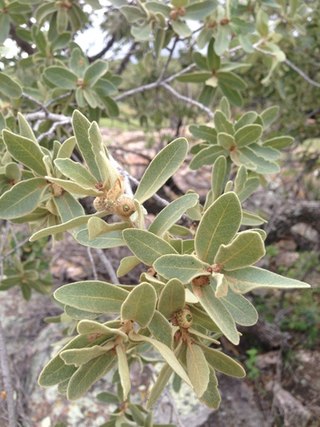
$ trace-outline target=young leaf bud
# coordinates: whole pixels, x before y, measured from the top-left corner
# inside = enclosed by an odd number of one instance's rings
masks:
[[[115,204],[115,213],[121,217],[127,218],[131,216],[136,210],[136,208],[132,199],[127,196],[123,195],[118,198],[118,199]]]
[[[175,317],[180,328],[184,328],[186,329],[191,327],[193,319],[192,316],[192,314],[189,308],[187,307],[185,307],[185,308],[175,313]]]

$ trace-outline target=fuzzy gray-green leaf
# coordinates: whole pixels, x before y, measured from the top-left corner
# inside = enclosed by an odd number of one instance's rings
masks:
[[[225,276],[228,283],[235,292],[242,293],[246,293],[254,289],[259,288],[278,288],[282,289],[303,288],[308,288],[311,286],[304,282],[294,279],[288,278],[272,272],[256,267],[246,267],[238,270],[227,272]]]
[[[191,193],[183,196],[177,199],[172,202],[161,211],[156,217],[150,226],[149,231],[159,236],[161,236],[175,224],[181,217],[186,210],[196,205],[199,197],[196,193]]]
[[[130,331],[129,337],[132,341],[137,342],[145,342],[149,343],[157,349],[161,355],[170,366],[187,384],[191,386],[190,380],[188,376],[183,368],[172,350],[164,344],[154,339],[131,332]]]
[[[41,178],[32,178],[18,183],[1,195],[0,200],[0,218],[5,219],[11,219],[18,218],[31,213],[36,209],[46,188],[48,185],[45,179]]]
[[[151,320],[154,314],[157,299],[157,295],[154,289],[150,284],[145,282],[135,287],[129,294],[126,299],[123,303],[121,309],[121,317],[123,321],[128,320],[136,321],[142,327],[146,327]]]
[[[209,364],[212,368],[229,376],[240,378],[244,378],[246,374],[244,370],[241,365],[230,357],[218,350],[212,349],[214,348],[203,347],[205,356]]]
[[[102,377],[111,369],[113,365],[115,360],[115,356],[113,352],[109,352],[81,366],[72,376],[69,382],[67,390],[67,396],[69,400],[75,400],[81,397],[96,381]]]
[[[233,318],[222,302],[215,295],[216,287],[214,277],[209,285],[201,287],[201,288],[194,286],[193,290],[200,302],[200,303],[207,313],[219,328],[221,331],[233,344],[237,345],[239,342],[239,334],[236,328],[235,322]]]
[[[7,148],[11,156],[16,160],[29,168],[41,176],[47,175],[46,169],[43,160],[44,155],[40,148],[38,144],[31,139],[15,134],[7,130],[3,130],[3,138]]]
[[[183,283],[188,283],[194,278],[201,275],[211,275],[206,269],[210,266],[202,262],[192,255],[180,255],[164,255],[156,260],[153,266],[159,274],[167,279],[179,279]]]
[[[230,289],[229,288],[227,295],[221,298],[221,300],[237,324],[244,326],[252,326],[256,324],[258,320],[258,314],[256,310],[249,300],[248,300],[240,294],[237,294]]]
[[[77,282],[65,285],[56,290],[54,294],[55,299],[63,304],[83,310],[96,313],[101,313],[118,312],[120,309],[122,304],[128,295],[128,292],[116,286],[106,282],[98,281],[85,281],[81,282]]]
[[[175,249],[171,245],[161,238],[150,232],[145,230],[133,229],[127,229],[123,231],[123,236],[129,248],[137,258],[138,258],[145,264],[151,266],[154,262],[158,258],[163,255],[176,253]]]
[[[210,373],[208,364],[201,347],[194,343],[187,346],[186,357],[187,371],[194,390],[196,394],[199,398],[203,395],[207,388],[209,380],[209,375]]]
[[[178,138],[173,141],[158,153],[156,157],[152,160],[141,179],[135,195],[135,199],[142,203],[148,199],[159,190],[167,180],[169,178],[173,175],[183,162],[187,154],[188,148],[188,141],[184,138]]]
[[[238,230],[241,222],[242,215],[240,201],[234,192],[228,192],[219,197],[205,212],[198,227],[195,237],[195,247],[198,257],[205,262],[212,263],[217,252],[221,244],[228,244],[234,236]]]
[[[168,319],[177,311],[183,309],[185,305],[185,289],[183,285],[179,280],[175,279],[170,279],[163,289],[160,295],[158,303],[158,310]]]
[[[252,265],[254,264],[265,255],[264,242],[259,233],[252,231],[242,231],[232,241],[229,245],[221,245],[214,260],[214,262],[222,266],[222,270],[234,270]]]

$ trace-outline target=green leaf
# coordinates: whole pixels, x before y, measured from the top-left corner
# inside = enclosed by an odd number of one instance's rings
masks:
[[[229,134],[221,132],[222,133],[218,133],[218,144],[224,148],[225,150],[229,150],[233,147],[235,147],[235,141],[234,137]]]
[[[42,176],[47,175],[46,169],[43,160],[44,155],[37,143],[30,139],[13,133],[7,130],[3,130],[2,134],[6,146],[11,156],[16,160],[29,168],[38,174]]]
[[[81,196],[97,196],[101,195],[101,191],[97,190],[94,188],[87,186],[80,185],[73,181],[46,176],[47,180],[58,185],[60,187],[67,192],[70,193]]]
[[[257,155],[262,157],[267,160],[271,161],[275,161],[278,160],[281,155],[280,151],[271,147],[266,146],[262,146],[256,143],[252,144],[251,143],[250,149],[252,149]]]
[[[57,66],[51,66],[46,68],[44,72],[45,77],[54,85],[62,89],[71,90],[75,90],[77,86],[78,76],[71,71],[63,67]]]
[[[0,91],[2,94],[10,99],[12,98],[16,99],[21,97],[22,95],[22,90],[21,86],[10,77],[5,74],[2,72],[0,72]]]
[[[256,112],[252,111],[247,111],[249,112],[244,113],[237,121],[235,125],[235,130],[238,130],[243,127],[249,124],[251,124],[255,122],[258,116]]]
[[[223,132],[233,136],[234,134],[234,129],[232,124],[226,117],[222,111],[218,110],[215,113],[214,117],[214,121],[215,127],[217,133]]]
[[[187,346],[186,357],[187,372],[191,382],[196,395],[199,399],[203,395],[206,390],[208,386],[210,373],[208,364],[202,349],[199,345],[193,343]]]
[[[154,314],[156,306],[157,299],[157,295],[154,289],[150,284],[146,282],[136,286],[129,294],[126,299],[123,303],[121,309],[121,317],[123,321],[128,320],[136,321],[141,327],[146,327],[151,320]]]
[[[221,401],[221,397],[218,388],[217,384],[217,380],[213,369],[210,369],[210,372],[209,381],[207,389],[203,395],[201,396],[200,401],[206,405],[208,407],[213,409],[217,409],[219,406]]]
[[[83,78],[84,82],[84,84],[93,87],[102,76],[107,72],[108,68],[108,63],[102,60],[98,60],[93,63],[89,65],[89,66],[86,70]]]
[[[148,1],[145,5],[145,6],[149,11],[157,13],[160,13],[166,17],[170,17],[169,16],[171,9],[168,5],[162,3],[157,1]]]
[[[106,374],[113,366],[116,358],[114,352],[110,352],[98,357],[94,360],[87,363],[78,368],[76,372],[72,376],[69,382],[67,390],[67,398],[70,400],[75,400],[81,397],[92,385]]]
[[[59,234],[72,229],[78,227],[87,223],[90,217],[91,216],[85,215],[83,216],[77,217],[69,220],[60,224],[44,228],[32,234],[29,240],[32,242],[51,235]]]
[[[98,400],[104,403],[111,404],[119,405],[119,398],[115,394],[108,392],[100,392],[96,397]]]
[[[190,37],[192,33],[191,29],[189,27],[185,22],[178,20],[176,21],[171,21],[172,28],[175,33],[179,36],[184,38],[186,37]]]
[[[192,386],[188,377],[185,371],[182,367],[176,356],[172,350],[164,344],[154,339],[134,333],[135,332],[130,332],[129,337],[132,341],[137,342],[146,342],[151,344],[161,355],[174,371],[178,375],[189,385]]]
[[[209,15],[215,10],[216,6],[216,1],[214,0],[204,0],[204,1],[193,3],[195,4],[190,4],[189,6],[185,7],[185,12],[186,12],[184,16],[185,19],[196,20],[202,20]]]
[[[54,163],[61,173],[81,186],[88,187],[94,187],[97,182],[96,178],[81,164],[73,161],[67,158],[65,159],[55,159]]]
[[[146,19],[146,15],[145,11],[141,8],[133,6],[127,5],[120,7],[121,14],[122,12],[124,16],[125,16],[129,23],[133,23],[137,21],[142,21],[140,20]]]
[[[247,85],[245,81],[233,72],[228,72],[218,71],[217,75],[219,83],[221,82],[224,85],[236,90],[242,90],[246,89]]]
[[[239,294],[234,293],[230,288],[227,295],[221,298],[224,305],[230,313],[237,324],[244,326],[252,326],[256,324],[258,320],[258,314],[256,310],[252,304],[246,298]]]
[[[190,169],[194,170],[199,168],[205,165],[213,164],[217,158],[221,156],[222,155],[227,155],[227,151],[222,147],[215,145],[214,145],[203,149],[195,155],[191,162],[190,163]]]
[[[259,9],[256,16],[256,26],[257,30],[262,37],[264,38],[268,36],[269,32],[268,21],[269,19],[268,14],[261,9]]]
[[[241,268],[249,266],[255,263],[265,255],[264,243],[259,233],[252,231],[242,231],[232,241],[229,245],[221,245],[214,260],[214,262],[220,265],[223,271],[235,270]]]
[[[202,125],[190,125],[189,130],[193,136],[197,138],[202,139],[211,143],[214,144],[217,142],[217,133],[216,129],[208,126]]]
[[[92,320],[85,319],[78,322],[77,329],[78,333],[82,335],[89,335],[96,334],[103,337],[104,342],[107,338],[111,338],[117,336],[121,336],[124,341],[128,341],[127,335],[121,329],[116,329],[119,327],[120,328],[121,324],[120,320],[116,321],[109,321],[103,324],[99,322]],[[113,327],[109,326],[112,325]]]
[[[243,211],[242,225],[251,226],[257,226],[263,224],[267,222],[265,219],[258,215],[248,211],[244,210]]]
[[[236,194],[232,192],[228,192],[219,197],[205,212],[198,227],[195,237],[195,248],[198,257],[205,262],[212,263],[221,244],[228,244],[235,235],[239,228],[242,216],[240,202]]]
[[[105,96],[102,98],[101,99],[105,107],[108,117],[113,118],[118,116],[120,112],[117,104],[112,98],[108,96]],[[97,89],[95,88],[96,93],[97,93]]]
[[[239,341],[239,334],[236,328],[235,322],[233,318],[220,299],[215,296],[216,288],[216,279],[213,277],[211,280],[209,285],[203,286],[200,288],[196,286],[193,286],[193,290],[198,298],[200,303],[207,313],[225,336],[230,340],[233,344],[238,345]]]
[[[238,107],[241,107],[243,104],[243,99],[239,91],[231,88],[230,86],[226,86],[225,84],[220,81],[219,83],[219,87],[221,90],[224,96],[234,105]]]
[[[237,362],[230,357],[218,350],[206,347],[203,347],[205,356],[209,364],[213,369],[225,374],[226,375],[238,378],[243,378],[246,374],[242,366]]]
[[[221,156],[216,159],[216,160],[213,165],[212,171],[211,182],[211,186],[214,200],[216,200],[222,193],[225,185],[227,170],[227,162],[225,157]]]
[[[116,353],[118,361],[118,368],[122,390],[122,395],[123,401],[126,401],[131,388],[130,374],[128,362],[124,346],[120,344],[116,346]]]
[[[205,56],[198,52],[194,52],[192,56],[193,60],[199,69],[207,71],[208,69],[207,59]]]
[[[308,288],[311,286],[304,282],[294,279],[288,278],[266,270],[256,267],[249,267],[234,271],[228,272],[225,276],[229,285],[235,292],[243,294],[257,288],[278,288],[282,289],[303,288]]]
[[[117,270],[117,276],[119,277],[123,276],[127,274],[134,268],[138,265],[140,264],[140,260],[137,257],[133,256],[128,256],[121,259],[119,266]]]
[[[0,217],[3,219],[11,219],[18,218],[31,213],[36,209],[48,185],[45,179],[41,178],[32,178],[20,182],[4,193],[0,198]]]
[[[80,203],[69,193],[64,193],[59,197],[55,197],[54,202],[56,206],[62,221],[66,222],[77,217],[85,215],[84,209]]]
[[[10,29],[10,18],[8,14],[6,13],[1,13],[0,18],[0,44],[3,44],[4,42],[8,37]],[[0,85],[1,87],[1,82]]]
[[[128,224],[125,222],[119,222],[109,223],[100,218],[96,216],[91,216],[88,221],[88,234],[90,239],[94,239],[99,236],[104,235],[113,231],[120,230],[124,230],[122,229],[128,228]]]
[[[156,380],[152,388],[148,397],[147,404],[147,409],[150,410],[154,405],[161,395],[163,391],[168,384],[170,378],[173,372],[173,370],[169,364],[165,364],[160,371]]]
[[[260,180],[258,178],[254,177],[247,179],[243,187],[240,191],[236,191],[240,201],[242,202],[246,200],[247,198],[251,196],[254,191],[258,188],[260,184]]]
[[[264,141],[263,146],[265,147],[269,147],[280,150],[289,146],[294,140],[295,139],[289,136],[278,136],[280,137],[275,137]]]
[[[206,269],[210,266],[202,262],[192,255],[163,255],[155,261],[154,265],[153,265],[155,269],[159,274],[167,279],[177,279],[184,283],[189,283],[193,278],[204,275],[211,275]]]
[[[99,167],[96,161],[95,154],[93,147],[89,139],[88,133],[90,128],[91,124],[81,112],[77,110],[75,110],[72,117],[72,123],[74,132],[77,142],[79,148],[84,159],[88,166],[91,173],[98,181],[102,181],[102,177],[100,172]]]
[[[262,134],[262,130],[263,130],[262,126],[255,124],[249,124],[251,125],[246,125],[238,130],[235,134],[235,139],[236,143],[239,148],[242,147],[249,145],[257,141],[258,141]]]
[[[172,347],[172,336],[173,330],[171,325],[165,317],[159,311],[155,310],[154,314],[152,319],[148,325],[148,328],[152,335],[155,339],[161,342],[170,348]]]
[[[131,26],[131,33],[134,38],[139,41],[148,41],[152,32],[152,28],[151,23],[145,21],[142,25],[135,25]]]
[[[19,182],[21,179],[22,172],[18,164],[14,162],[10,162],[5,165],[5,175],[9,180],[13,180],[15,182]]]
[[[61,351],[73,348],[82,348],[88,345],[88,340],[87,336],[78,336],[70,340],[68,344],[64,346],[56,356],[46,364],[46,365],[42,370],[39,377],[38,382],[40,386],[47,387],[55,385],[63,382],[66,378],[70,378],[71,376],[76,370],[75,366],[66,365],[59,355]]]
[[[249,147],[244,146],[239,150],[240,156],[240,160],[248,167],[246,168],[252,169],[261,174],[272,174],[277,173],[281,170],[277,163],[269,161],[260,156],[256,154],[254,150]]]
[[[87,281],[81,282],[81,281],[62,286],[54,292],[55,299],[63,304],[90,312],[99,313],[103,313],[116,312],[120,311],[121,306],[128,295],[128,292],[116,286],[106,282],[98,281]]]
[[[219,104],[219,108],[223,114],[224,114],[228,121],[229,120],[231,119],[231,113],[230,104],[227,98],[225,97],[223,97],[220,102]]]
[[[65,158],[70,158],[72,154],[76,144],[76,140],[74,136],[72,136],[64,141],[61,145],[57,154],[56,158],[62,159]]]
[[[153,233],[159,236],[161,236],[173,226],[189,208],[195,206],[198,200],[199,196],[194,193],[189,193],[177,199],[172,202],[161,211],[156,217],[152,223],[149,228],[149,232]]]
[[[157,258],[159,258],[161,255],[177,253],[171,245],[161,238],[148,231],[144,230],[134,229],[127,229],[123,231],[123,237],[127,244],[129,248],[137,258],[138,258],[145,264],[151,266]]]
[[[87,229],[83,229],[77,233],[74,237],[76,241],[85,246],[96,248],[102,248],[104,249],[122,246],[126,245],[123,239],[121,230],[112,231],[99,236],[93,239],[89,239],[89,234]]]
[[[170,279],[167,283],[161,292],[158,303],[158,310],[169,320],[173,314],[177,311],[183,309],[185,305],[185,289],[183,285],[179,280],[175,279]]]
[[[214,45],[214,49],[217,55],[220,56],[228,49],[231,37],[231,29],[226,25],[219,25],[217,34]]]
[[[279,106],[271,106],[263,111],[260,115],[261,118],[263,122],[265,128],[269,127],[277,118],[280,110]]]
[[[98,357],[107,353],[107,349],[100,345],[96,345],[89,348],[73,349],[61,350],[60,356],[66,365],[73,365],[77,367],[87,363],[92,360]]]
[[[37,140],[32,129],[30,125],[23,115],[19,112],[18,113],[18,117],[19,129],[20,135],[33,141],[37,144]]]
[[[168,179],[173,175],[183,162],[186,156],[188,149],[188,141],[184,138],[178,138],[173,141],[158,153],[149,165],[141,179],[135,195],[135,199],[142,203],[148,199],[159,190]]]
[[[186,73],[182,75],[177,77],[176,80],[181,82],[188,83],[203,83],[207,81],[213,75],[209,72],[193,72],[191,73]]]

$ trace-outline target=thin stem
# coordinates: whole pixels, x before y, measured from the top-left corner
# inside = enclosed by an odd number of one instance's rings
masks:
[[[191,105],[195,106],[205,112],[206,112],[210,119],[211,119],[215,116],[214,115],[210,109],[204,105],[197,101],[193,99],[180,94],[177,91],[167,84],[163,82],[160,86],[164,88],[169,92],[175,97],[181,101],[182,101]]]
[[[39,135],[38,138],[39,141],[42,141],[44,138],[53,136],[58,126],[61,126],[66,124],[70,124],[71,120],[70,117],[68,120],[64,120],[53,122],[53,123],[49,130]]]
[[[109,276],[111,281],[115,284],[119,284],[119,281],[115,271],[111,263],[107,257],[104,253],[102,249],[95,249],[95,251],[99,257],[105,268]]]
[[[320,83],[317,82],[312,79],[303,71],[289,60],[287,59],[283,62],[296,72],[306,81],[313,86],[320,88]]]
[[[158,79],[158,80],[160,83],[163,79],[164,75],[165,75],[172,58],[173,54],[174,51],[178,41],[179,41],[179,37],[177,36],[176,36],[173,43],[172,48],[171,48],[166,62],[162,70]]]
[[[87,251],[88,257],[90,261],[92,269],[93,276],[95,280],[98,280],[98,276],[96,267],[95,262],[92,255],[91,248],[89,247],[87,247]]]
[[[1,321],[0,319],[0,362],[3,380],[4,388],[6,392],[6,396],[8,415],[8,427],[17,427],[16,420],[16,412],[15,407],[14,396],[13,398],[14,392],[10,371],[9,364],[9,360],[6,346],[5,337]]]

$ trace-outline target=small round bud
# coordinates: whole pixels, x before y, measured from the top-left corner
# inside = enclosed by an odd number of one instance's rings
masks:
[[[204,275],[196,277],[192,281],[192,285],[201,287],[204,286],[208,285],[210,282],[210,276]]]
[[[96,197],[93,202],[93,206],[97,212],[104,211],[106,208],[105,202],[105,198],[103,197]]]
[[[60,197],[63,193],[64,192],[63,188],[58,185],[59,184],[53,183],[51,185],[52,192],[55,198],[56,197]]]
[[[175,313],[175,317],[179,326],[186,329],[191,327],[193,319],[192,314],[189,308],[187,307]]]
[[[176,21],[179,15],[177,10],[175,9],[173,9],[170,13],[169,15],[172,20],[175,21]]]
[[[115,208],[114,209],[115,213],[121,217],[129,218],[136,210],[135,204],[134,203],[132,199],[126,196],[122,195],[117,200],[115,204]]]

